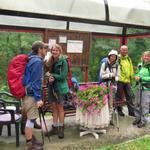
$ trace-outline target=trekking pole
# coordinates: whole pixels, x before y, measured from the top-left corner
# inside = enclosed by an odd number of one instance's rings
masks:
[[[114,126],[114,114],[113,101],[110,97],[110,93],[113,94],[111,93],[112,92],[111,85],[111,80],[110,82],[108,81],[106,82],[107,90],[107,96],[108,100],[109,112],[110,124]],[[108,90],[111,90],[111,92],[110,91]],[[109,83],[108,84],[108,82],[109,82]]]
[[[40,108],[39,109],[39,116],[41,129],[42,141],[43,145],[44,143],[44,134],[42,128],[42,121],[41,117]]]
[[[42,116],[43,121],[45,128],[46,132],[48,136],[47,136],[50,143],[50,137],[48,133],[48,129],[46,123],[44,116],[43,110],[41,106],[39,109],[39,114],[43,115]],[[45,100],[46,98],[44,92],[45,89],[43,88],[42,92],[43,94],[42,99]]]
[[[140,102],[139,100],[140,107],[139,105],[140,109],[140,113],[141,113],[140,115],[142,115],[142,88],[142,83],[139,82],[139,90],[140,94],[139,92],[140,96]]]
[[[40,113],[42,116],[42,117],[46,131],[48,133],[48,130],[45,119],[44,114],[42,108],[39,108],[40,112]],[[48,134],[48,139],[50,143],[50,138],[49,134]]]

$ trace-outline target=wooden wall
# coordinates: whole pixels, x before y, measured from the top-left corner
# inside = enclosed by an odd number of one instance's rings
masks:
[[[49,29],[45,31],[45,41],[48,42],[50,38],[51,39],[56,39],[56,43],[61,45],[63,49],[63,53],[69,55],[71,59],[71,66],[76,67],[83,67],[83,69],[87,69],[88,68],[89,58],[89,54],[91,39],[91,33],[87,32],[72,31],[64,30],[51,30]],[[65,43],[59,43],[59,36],[66,36],[66,39],[69,40],[78,40],[83,41],[83,52],[81,53],[67,53],[67,42]]]

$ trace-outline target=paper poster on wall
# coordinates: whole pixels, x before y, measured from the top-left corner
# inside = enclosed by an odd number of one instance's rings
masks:
[[[56,44],[56,39],[49,39],[48,46],[49,44],[49,48],[53,48],[51,47]]]
[[[67,37],[63,35],[59,35],[59,43],[67,43]]]
[[[83,41],[79,40],[68,40],[67,43],[67,53],[82,53],[83,51]]]

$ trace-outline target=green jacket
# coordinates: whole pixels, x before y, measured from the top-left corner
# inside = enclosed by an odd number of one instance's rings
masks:
[[[120,63],[120,77],[119,81],[123,82],[124,83],[131,83],[133,80],[134,75],[133,66],[131,59],[128,55],[124,57],[120,56],[120,61],[119,59]]]
[[[69,91],[67,79],[68,70],[68,66],[67,61],[65,56],[61,55],[57,61],[55,62],[54,63],[53,68],[52,66],[52,71],[51,73],[55,79],[54,84],[54,91],[60,94],[65,94]]]
[[[135,72],[135,76],[139,76],[140,78],[140,82],[142,83],[144,91],[145,90],[150,90],[150,88],[148,88],[145,86],[143,86],[149,83],[150,85],[150,62],[147,63],[143,64],[144,63],[140,63],[138,64],[139,68],[138,66],[136,73]]]

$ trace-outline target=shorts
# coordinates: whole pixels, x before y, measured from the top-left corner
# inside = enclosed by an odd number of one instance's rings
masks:
[[[29,96],[25,96],[24,100],[23,101],[23,109],[22,107],[23,111],[24,112],[25,112],[27,116],[27,120],[28,118],[29,120],[38,118],[39,112],[38,113],[38,108],[35,100],[34,97]]]
[[[66,99],[66,94],[60,94],[56,92],[54,92],[52,84],[49,84],[48,87],[48,102],[51,103],[55,103],[64,104],[64,103]]]

